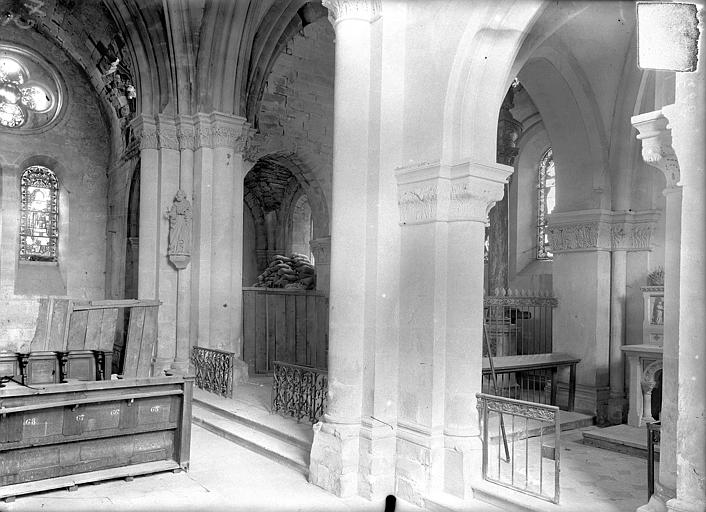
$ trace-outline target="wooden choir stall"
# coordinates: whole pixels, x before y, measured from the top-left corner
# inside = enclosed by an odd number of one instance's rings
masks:
[[[157,337],[157,313],[160,302],[153,300],[75,301],[68,299],[42,299],[35,337],[27,354],[0,352],[0,376],[3,384],[0,388],[0,497],[10,502],[18,495],[57,488],[74,489],[78,484],[114,478],[128,478],[138,475],[168,470],[176,471],[189,469],[190,424],[193,377],[178,375],[152,376],[152,359]],[[122,374],[111,380],[111,367],[117,328],[124,315],[129,316]]]

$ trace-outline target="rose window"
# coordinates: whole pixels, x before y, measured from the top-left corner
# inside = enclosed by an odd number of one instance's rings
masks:
[[[59,102],[59,90],[55,73],[36,56],[24,50],[0,47],[0,128],[21,129],[25,130],[39,128],[53,120],[58,112]]]

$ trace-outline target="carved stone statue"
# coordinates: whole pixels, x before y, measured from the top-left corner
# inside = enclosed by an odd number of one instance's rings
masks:
[[[172,207],[166,213],[169,220],[168,256],[173,265],[180,270],[186,267],[190,261],[191,247],[192,213],[191,204],[182,190],[178,190],[175,196]]]

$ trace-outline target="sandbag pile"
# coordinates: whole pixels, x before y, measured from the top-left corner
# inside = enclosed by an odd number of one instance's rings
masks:
[[[311,290],[315,288],[315,269],[306,255],[294,253],[289,257],[281,255],[276,255],[263,273],[258,276],[258,281],[253,286],[258,287],[296,289]]]

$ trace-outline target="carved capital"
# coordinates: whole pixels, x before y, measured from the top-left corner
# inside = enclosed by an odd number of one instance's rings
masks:
[[[132,130],[134,141],[139,144],[139,150],[155,149],[159,149],[157,127],[154,119],[143,115],[144,116],[138,116],[132,123]]]
[[[357,19],[372,22],[379,18],[381,14],[381,0],[322,0],[322,5],[328,9],[329,13],[329,20],[334,26],[341,21],[348,19]]]
[[[651,250],[652,236],[655,230],[656,223],[660,216],[660,212],[656,210],[651,211],[637,212],[613,213],[612,223],[610,229],[611,249],[632,251],[639,250]]]
[[[555,253],[583,251],[610,250],[611,246],[611,218],[612,212],[605,210],[585,210],[581,211],[553,213],[550,217],[547,229],[552,250]]]
[[[632,124],[638,131],[637,139],[642,141],[642,157],[645,162],[659,169],[665,176],[668,188],[679,186],[680,174],[679,163],[672,145],[672,138],[668,120],[660,110],[631,117]]]
[[[214,112],[208,115],[202,114],[196,114],[194,117],[194,149],[205,147],[208,148],[226,148],[231,149],[236,153],[242,153],[245,147],[246,138],[249,127],[244,118]]]
[[[315,265],[325,265],[330,264],[330,250],[331,240],[330,236],[311,240],[310,243],[310,248],[313,254],[314,258]]]
[[[401,225],[433,222],[466,221],[486,222],[489,209],[503,196],[504,185],[512,171],[509,167],[499,164],[482,164],[474,162],[464,162],[453,165],[442,165],[438,163],[425,163],[396,169],[398,184],[398,201]]]

